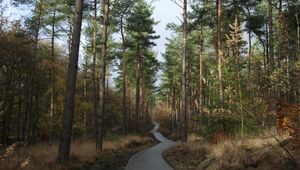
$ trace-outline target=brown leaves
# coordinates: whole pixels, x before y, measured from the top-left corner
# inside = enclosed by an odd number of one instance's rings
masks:
[[[300,106],[295,104],[293,105],[289,105],[287,102],[287,101],[281,99],[277,101],[276,110],[277,127],[278,131],[283,132],[288,132],[290,136],[295,138],[299,129],[297,128],[298,118],[300,110]]]

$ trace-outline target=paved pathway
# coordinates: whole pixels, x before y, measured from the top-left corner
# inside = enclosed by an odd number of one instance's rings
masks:
[[[160,143],[150,148],[148,148],[144,150],[137,153],[131,157],[127,165],[126,170],[173,170],[173,168],[164,160],[162,156],[162,152],[171,147],[175,145],[175,142],[172,141],[163,136],[161,133],[157,132],[159,128],[159,124],[156,122],[154,122],[155,126],[151,132],[154,136]]]

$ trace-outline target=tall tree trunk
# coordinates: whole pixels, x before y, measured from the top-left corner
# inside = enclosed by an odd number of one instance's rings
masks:
[[[296,17],[297,33],[297,52],[296,61],[299,61],[300,59],[300,23],[299,14],[300,13],[296,12],[295,17]],[[299,89],[297,91],[298,95],[297,98],[297,102],[299,102],[300,100],[299,92],[300,94],[299,88],[300,90],[299,85],[300,85],[299,82],[298,82],[296,86],[297,86],[299,87],[295,87]],[[300,124],[299,127],[298,129],[300,129]],[[300,138],[300,133],[299,136]],[[300,120],[300,117],[299,118]]]
[[[279,0],[279,4],[278,17],[278,49],[277,54],[278,52],[277,61],[277,68],[281,68],[281,54],[282,48],[281,50],[282,38],[282,28],[283,30],[282,23],[282,0]],[[281,87],[279,84],[276,89],[277,91],[277,96],[280,97],[281,97]],[[280,77],[280,81],[282,80]]]
[[[249,87],[248,92],[249,100],[251,97],[252,86],[251,75],[251,66],[252,50],[252,45],[251,32],[251,28],[250,21],[248,21],[248,25],[249,23],[248,28],[249,26],[248,33],[248,42],[249,40],[248,44],[249,42],[248,57],[248,85]],[[248,17],[250,20],[251,15],[250,10],[251,9],[247,8]]]
[[[51,77],[51,96],[50,113],[50,117],[52,118],[55,111],[54,112],[55,108],[54,103],[56,102],[54,100],[55,96],[55,31],[56,15],[56,9],[54,9],[53,14],[53,18],[51,28],[52,26],[52,30],[51,45]]]
[[[269,31],[268,31],[269,29],[268,24],[265,24],[265,34],[266,38],[265,49],[264,47],[265,51],[264,61],[265,65],[264,67],[265,71],[265,75],[267,78],[270,74],[270,62],[269,47]],[[269,91],[270,82],[268,78],[266,81],[268,89],[265,91],[267,91],[265,95],[265,96],[269,97],[270,95],[270,89]]]
[[[176,93],[175,84],[175,80],[173,77],[172,82],[172,99],[171,114],[171,132],[173,132],[173,131],[176,127],[175,128],[176,120],[176,107],[175,109],[176,105]]]
[[[217,48],[218,66],[218,70],[219,88],[219,95],[220,105],[223,110],[224,101],[223,90],[222,70],[222,59],[221,42],[221,25],[222,7],[222,0],[217,0]]]
[[[269,0],[268,7],[268,18],[269,36],[269,50],[270,66],[270,70],[269,74],[271,75],[274,72],[275,68],[274,51],[274,39],[273,22],[273,0]],[[275,102],[276,98],[276,91],[272,90],[270,90],[271,108],[272,113],[273,111],[272,119],[271,124],[272,122],[271,126],[275,126],[276,120],[275,110],[276,110]],[[277,90],[277,87],[276,88]]]
[[[202,114],[203,104],[203,99],[204,101],[203,96],[204,98],[203,83],[204,79],[203,78],[203,51],[204,46],[203,31],[203,26],[201,26],[200,37],[200,47],[199,64],[199,102],[200,114]]]
[[[92,41],[93,47],[93,54],[92,77],[92,88],[93,94],[92,98],[93,104],[93,113],[94,117],[93,122],[93,128],[94,126],[96,130],[97,129],[96,125],[97,113],[98,106],[97,95],[97,89],[96,74],[96,70],[97,54],[96,49],[97,51],[97,38],[96,40],[97,32],[97,0],[94,0],[94,7],[93,28],[93,43]]]
[[[187,117],[189,116],[190,112],[190,94],[191,96],[190,91],[190,86],[189,82],[190,84],[189,75],[189,68],[190,66],[189,61],[190,57],[189,56],[189,51],[187,46],[186,49],[186,111]],[[186,120],[187,122],[189,121],[187,120]]]
[[[297,60],[300,60],[300,23],[299,14],[297,11],[295,15],[296,16],[296,20],[297,30]]]
[[[294,94],[291,94],[290,83],[290,66],[289,61],[290,63],[289,54],[289,37],[287,21],[285,21],[285,45],[286,43],[285,47],[286,67],[286,77],[287,81],[286,88],[287,101],[289,101],[289,103],[293,103],[291,102],[292,100],[292,96],[290,96]]]
[[[218,65],[218,71],[219,89],[219,96],[220,108],[223,109],[224,107],[224,95],[223,88],[222,71],[222,59],[221,42],[221,25],[222,7],[222,0],[217,0],[217,46],[216,51],[217,49]],[[221,131],[224,131],[224,119],[222,115],[221,115],[220,119],[220,123]]]
[[[267,67],[266,65],[267,70],[266,74],[268,75],[269,74],[270,62],[270,56],[269,49],[270,51],[269,46],[269,29],[268,24],[265,24],[265,30],[266,30],[265,32],[266,36],[265,34],[266,38],[266,61],[267,65],[266,63]]]
[[[273,72],[275,67],[274,54],[274,43],[273,26],[273,9],[272,4],[273,6],[272,1],[274,0],[269,0],[268,18],[269,32],[269,52],[270,62],[270,66],[271,72]]]
[[[144,79],[144,75],[143,77],[141,72],[140,74],[141,85],[140,94],[140,118],[142,118],[144,113],[143,110],[144,112],[145,97],[145,92],[144,83],[145,85]]]
[[[127,109],[128,117],[128,131],[132,130],[133,129],[132,126],[132,111],[133,113],[132,104],[131,89],[127,80],[126,78],[126,86],[128,87],[128,91],[126,95],[126,96],[128,99],[128,105]]]
[[[76,82],[78,66],[78,61],[80,41],[81,29],[83,13],[83,0],[76,0],[76,8],[75,13],[76,11],[74,26],[72,36],[72,40],[71,53],[68,70],[66,92],[64,109],[63,124],[59,145],[58,156],[58,163],[62,163],[66,162],[69,158],[70,150],[71,143],[72,129],[74,118],[74,110],[75,94]]]
[[[107,47],[108,35],[108,31],[109,11],[109,0],[103,0],[102,4],[103,6],[103,16],[104,14],[103,23],[104,25],[102,35],[101,54],[100,64],[99,87],[99,114],[97,117],[96,139],[96,149],[98,150],[102,150],[103,145],[104,125],[104,121],[105,115],[104,111],[105,107],[105,100],[104,102],[105,96],[105,85],[106,67]]]
[[[84,62],[84,70],[83,91],[84,103],[87,104],[88,102],[87,89],[88,73],[88,59],[86,54],[84,57],[85,62],[84,60],[85,64]],[[82,122],[83,124],[83,128],[86,133],[87,127],[87,110],[88,109],[84,108],[83,122]]]
[[[238,89],[237,87],[238,91],[239,103],[240,110],[241,122],[241,138],[245,137],[244,136],[244,116],[243,112],[242,97],[242,91],[241,82],[240,59],[240,47],[239,42],[240,44],[239,40],[236,40],[235,45],[235,49],[236,47],[234,54],[235,56],[236,54],[236,61],[237,71],[238,85]],[[240,26],[240,21],[239,23],[238,18],[236,18],[236,22],[238,23],[238,26]],[[250,56],[251,51],[249,54],[249,58]],[[250,72],[250,67],[249,70]],[[249,59],[250,61],[250,58]]]
[[[283,16],[282,11],[282,0],[279,0],[279,4],[278,19],[278,52],[277,63],[277,67],[280,68],[281,66],[281,54],[282,48],[281,50],[282,36],[282,28],[283,30],[282,23],[283,23],[282,18],[283,17],[282,14]]]
[[[141,70],[141,52],[139,44],[138,45],[137,50],[137,54],[136,61],[137,59],[136,63],[137,61],[136,68],[136,102],[135,109],[136,123],[135,121],[136,125],[136,133],[139,133],[139,127],[140,119],[139,121],[140,113],[140,78],[141,72],[140,74]]]
[[[183,0],[183,49],[182,53],[181,70],[181,88],[180,107],[180,114],[181,138],[181,142],[183,143],[187,142],[187,105],[186,86],[186,57],[187,39],[187,18],[188,20],[187,13],[187,0]]]
[[[126,82],[126,59],[127,61],[126,56],[125,51],[126,53],[125,41],[125,37],[123,29],[123,14],[121,17],[121,23],[120,27],[122,40],[122,105],[123,121],[123,125],[122,131],[123,129],[123,135],[126,135],[128,132],[128,123],[127,106],[126,95],[127,91]]]
[[[202,131],[202,118],[203,114],[204,96],[203,86],[204,82],[203,73],[203,59],[204,43],[203,31],[203,27],[201,24],[200,37],[200,47],[199,64],[199,109],[200,113],[199,117],[200,119],[199,121],[200,131]]]
[[[52,23],[51,27],[52,27],[51,45],[51,93],[50,110],[50,139],[52,139],[53,133],[53,128],[54,120],[52,119],[55,112],[55,32],[56,14],[56,10],[54,7]]]

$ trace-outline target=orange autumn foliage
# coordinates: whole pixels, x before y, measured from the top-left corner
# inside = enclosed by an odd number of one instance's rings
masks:
[[[300,105],[292,104],[292,105],[287,102],[286,100],[281,99],[277,101],[276,110],[277,127],[277,131],[281,133],[284,132],[288,132],[291,137],[296,138],[298,130],[297,126],[299,111],[300,113]]]

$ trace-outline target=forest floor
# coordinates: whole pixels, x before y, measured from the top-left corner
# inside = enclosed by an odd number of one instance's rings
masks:
[[[226,169],[230,170],[237,169],[274,169],[278,170],[299,169],[300,157],[300,147],[299,142],[296,142],[288,138],[281,138],[279,143],[273,138],[250,138],[241,140],[233,139],[227,139],[221,142],[213,144],[213,143],[196,136],[190,136],[189,141],[185,144],[178,144],[164,152],[164,158],[177,170],[185,170],[222,169],[222,170]]]
[[[130,135],[126,137],[118,136],[112,137],[104,140],[104,148],[102,152],[95,152],[94,140],[78,140],[74,141],[72,145],[71,152],[70,161],[66,164],[62,166],[55,163],[58,149],[58,143],[43,143],[26,147],[20,147],[14,144],[7,148],[0,150],[0,169],[10,170],[15,169],[53,169],[57,170],[72,169],[100,169],[119,170],[124,169],[130,157],[137,152],[144,149],[152,146],[158,143],[148,134],[145,136],[138,136]]]

